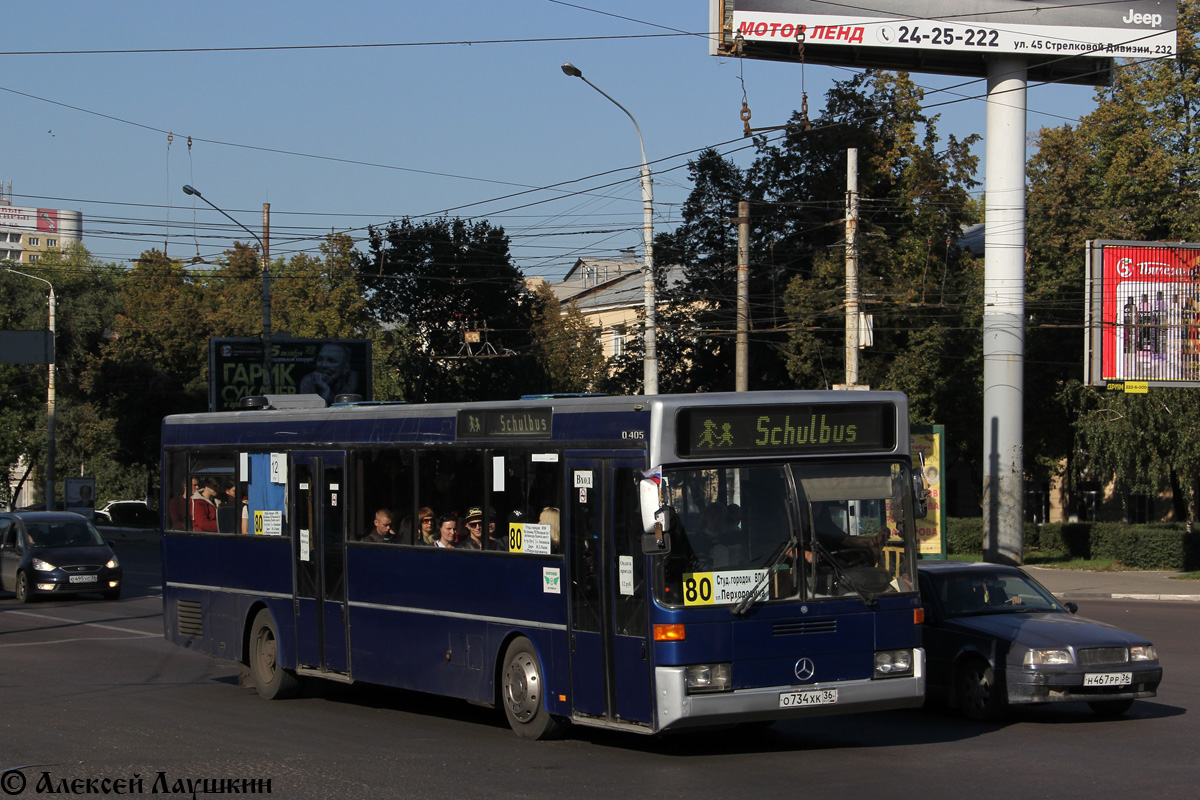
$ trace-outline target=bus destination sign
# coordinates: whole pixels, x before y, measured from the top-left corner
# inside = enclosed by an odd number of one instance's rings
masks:
[[[893,451],[896,445],[896,409],[892,403],[831,403],[833,404],[740,407],[716,407],[683,409],[678,413],[676,433],[678,456],[688,458],[734,455],[773,455]]]
[[[536,409],[499,409],[467,410],[459,411],[457,417],[457,439],[462,440],[521,439],[538,439],[547,440],[551,438],[552,409],[547,408]]]

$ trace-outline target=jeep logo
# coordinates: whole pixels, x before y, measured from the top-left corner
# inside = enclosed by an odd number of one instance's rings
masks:
[[[1149,14],[1135,13],[1131,8],[1125,17],[1122,17],[1122,22],[1127,24],[1142,25],[1157,28],[1161,26],[1162,18],[1162,14]]]

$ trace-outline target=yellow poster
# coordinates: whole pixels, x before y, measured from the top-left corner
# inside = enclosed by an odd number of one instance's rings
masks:
[[[945,523],[943,503],[943,482],[945,445],[943,425],[913,426],[911,436],[911,449],[914,472],[922,469],[922,459],[925,486],[929,493],[927,504],[928,511],[925,518],[916,520],[919,551],[924,556],[945,557]]]

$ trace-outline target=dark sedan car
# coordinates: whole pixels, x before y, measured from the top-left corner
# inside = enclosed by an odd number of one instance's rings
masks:
[[[68,512],[14,512],[0,514],[0,589],[14,592],[19,602],[27,602],[39,595],[88,592],[100,593],[107,599],[118,599],[121,590],[122,570],[110,544],[105,541],[89,520],[77,514]]]
[[[1114,627],[1075,616],[1075,603],[1062,603],[1019,568],[989,564],[950,562],[922,562],[919,566],[920,589],[926,616],[922,634],[927,661],[927,696],[946,701],[974,720],[994,720],[1002,715],[1007,705],[1072,701],[1087,702],[1097,714],[1116,717],[1126,712],[1137,698],[1154,697],[1163,674],[1154,646],[1147,640]]]

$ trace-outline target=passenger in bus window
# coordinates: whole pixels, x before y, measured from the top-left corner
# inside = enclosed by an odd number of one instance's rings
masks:
[[[237,484],[231,479],[225,479],[222,483],[222,489],[217,501],[217,515],[218,531],[224,533],[237,533],[239,526],[238,518],[239,512],[237,501]]]
[[[248,487],[243,483],[240,505],[240,510],[239,514],[240,520],[239,525],[241,534],[249,534],[249,517],[248,494]]]
[[[220,484],[216,478],[207,478],[202,481],[200,487],[191,499],[191,510],[193,521],[193,530],[203,532],[214,532],[218,531],[217,520],[217,508],[214,501],[220,490]]]
[[[418,512],[417,518],[419,523],[418,536],[418,540],[414,543],[433,546],[437,539],[437,535],[434,523],[436,518],[434,511],[428,507],[422,507]]]
[[[551,553],[561,553],[560,514],[559,509],[554,507],[544,507],[539,514],[539,524],[550,526],[550,533]]]
[[[391,543],[393,539],[393,514],[388,508],[380,508],[375,514],[371,529],[360,541],[374,543]]]
[[[443,515],[436,520],[436,526],[438,534],[438,538],[434,541],[434,546],[441,548],[454,549],[457,536],[457,519],[451,515]]]
[[[469,507],[465,521],[467,536],[457,546],[462,549],[475,550],[483,549],[482,537],[483,515],[482,507]]]
[[[187,524],[189,500],[190,496],[199,490],[199,480],[193,477],[190,482],[191,489],[189,493],[189,481],[185,480],[181,485],[181,490],[180,494],[172,497],[168,503],[168,516],[172,530],[187,530]]]
[[[405,516],[401,521],[399,527],[394,530],[393,537],[393,541],[398,543],[405,544],[412,543],[413,525],[411,516]]]

